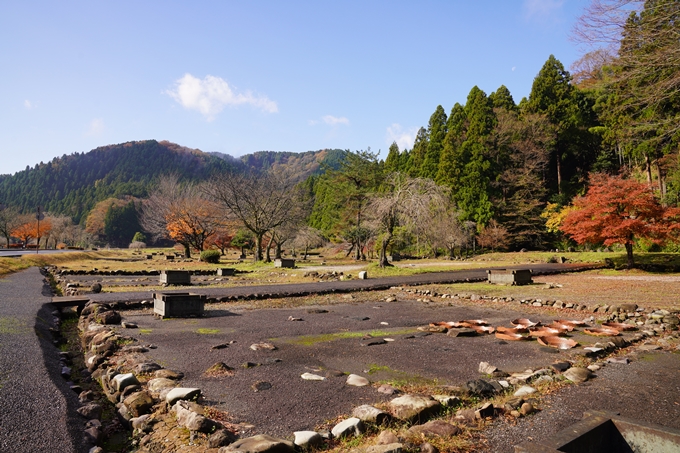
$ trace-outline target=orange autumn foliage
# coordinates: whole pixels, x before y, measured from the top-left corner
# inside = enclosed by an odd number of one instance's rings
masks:
[[[46,235],[52,228],[51,223],[49,219],[45,219],[40,222],[38,232],[38,221],[34,220],[23,223],[16,228],[12,230],[11,235],[20,239],[27,245],[32,240]]]
[[[662,245],[673,233],[680,231],[680,208],[667,208],[661,205],[647,185],[630,179],[598,173],[591,176],[591,184],[585,196],[576,197],[573,202],[573,208],[563,220],[559,229],[580,244],[588,243],[595,244],[601,243],[606,246],[617,244],[625,246],[630,267],[634,266],[633,253],[634,240],[643,238]]]

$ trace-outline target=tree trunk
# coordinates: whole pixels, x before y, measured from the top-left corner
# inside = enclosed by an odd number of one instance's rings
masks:
[[[558,195],[562,195],[562,184],[561,165],[561,161],[559,149],[558,149],[556,153],[557,180],[558,190]]]
[[[659,188],[660,197],[662,202],[665,196],[665,183],[663,174],[660,163],[659,164],[659,159],[658,156],[655,163],[655,167],[657,175]]]
[[[651,164],[649,156],[645,153],[645,170],[649,187],[652,189],[652,179]]]
[[[390,242],[392,236],[390,234],[388,237],[383,239],[381,243],[381,247],[379,265],[382,268],[393,266],[389,262],[387,258],[386,251]]]
[[[282,257],[282,246],[280,242],[278,241],[276,242],[275,253],[275,259],[281,259]]]
[[[629,269],[630,269],[634,268],[635,264],[634,263],[633,250],[633,246],[632,242],[625,243],[625,247],[627,256],[627,265]]]
[[[191,258],[191,253],[189,244],[185,243],[183,244],[182,244],[184,248],[184,257],[187,258]]]
[[[271,262],[270,250],[272,245],[274,236],[272,235],[269,239],[266,249],[266,257],[265,262],[269,263],[270,262]]]
[[[256,234],[256,246],[255,261],[263,261],[262,246],[263,233],[258,233],[260,234]]]

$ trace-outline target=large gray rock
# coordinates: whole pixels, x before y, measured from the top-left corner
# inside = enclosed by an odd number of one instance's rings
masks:
[[[210,448],[218,448],[230,445],[237,440],[237,436],[229,430],[225,429],[219,429],[210,435],[209,439],[208,444]]]
[[[351,417],[341,422],[334,426],[331,432],[335,438],[341,438],[349,436],[358,436],[362,434],[365,430],[363,422],[359,418]]]
[[[430,397],[415,395],[403,395],[390,401],[390,406],[392,414],[399,419],[408,421],[414,423],[420,423],[424,422],[433,415],[437,413],[441,408],[441,404]]]
[[[135,368],[135,372],[139,374],[149,374],[161,369],[163,367],[162,366],[156,363],[152,362],[146,362],[138,364]]]
[[[167,369],[161,369],[154,372],[154,377],[157,378],[164,378],[170,380],[179,380],[183,378],[184,374],[182,373]]]
[[[307,448],[320,446],[323,442],[322,436],[318,433],[314,431],[295,431],[294,434],[294,444],[303,448]]]
[[[123,403],[128,409],[128,410],[133,417],[138,417],[142,415],[150,413],[155,403],[155,402],[151,396],[147,391],[139,391],[141,392],[134,393],[126,398]]]
[[[530,386],[525,385],[516,390],[514,394],[515,397],[520,397],[532,394],[538,391],[534,388]]]
[[[89,420],[94,419],[100,419],[102,412],[102,406],[96,403],[90,403],[78,408],[77,412],[85,418]]]
[[[163,378],[157,378],[149,380],[146,387],[153,392],[159,392],[166,388],[173,388],[178,384],[174,380]]]
[[[362,386],[366,386],[370,384],[370,382],[367,378],[354,374],[350,374],[347,379],[346,382],[347,385],[360,387]]]
[[[130,385],[140,385],[140,383],[136,377],[131,373],[127,373],[125,374],[119,374],[115,376],[111,379],[112,386],[116,391],[120,392],[126,387]]]
[[[415,425],[408,429],[412,434],[436,437],[442,437],[444,438],[454,436],[459,434],[463,431],[459,427],[441,420],[435,420],[419,425]]]
[[[584,382],[590,379],[594,375],[588,369],[577,367],[572,367],[564,372],[563,375],[565,377],[569,380],[577,384]]]
[[[177,422],[179,426],[183,427],[196,432],[210,433],[214,432],[217,428],[221,428],[220,424],[208,418],[189,409],[184,401],[178,401],[172,409],[176,411]]]
[[[177,401],[182,400],[191,400],[201,395],[201,390],[197,388],[174,388],[168,392],[165,399],[169,406],[173,406]]]
[[[471,394],[481,396],[489,396],[495,393],[496,391],[495,387],[488,382],[481,379],[475,380],[466,382],[465,387]]]
[[[363,421],[380,425],[390,422],[391,415],[373,406],[369,405],[362,405],[355,408],[352,413],[352,416],[358,418]]]
[[[400,441],[394,432],[389,430],[385,430],[380,433],[377,440],[377,444],[380,445],[386,445],[390,444],[397,443]]]
[[[263,434],[239,440],[226,447],[221,447],[218,451],[218,453],[296,453],[295,445],[292,442]]]

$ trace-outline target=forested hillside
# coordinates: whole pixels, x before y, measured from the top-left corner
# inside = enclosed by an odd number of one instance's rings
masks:
[[[100,147],[86,153],[76,153],[54,158],[51,162],[37,164],[13,175],[0,175],[0,204],[17,208],[20,212],[32,212],[40,205],[45,212],[69,216],[77,223],[81,222],[98,202],[111,198],[144,198],[162,175],[177,174],[182,180],[197,181],[206,180],[212,175],[229,171],[266,171],[272,168],[286,168],[291,177],[299,181],[319,172],[322,162],[337,160],[341,150],[326,150],[295,153],[260,152],[238,158],[219,153],[205,153],[199,150],[186,148],[166,141],[147,140]]]
[[[216,172],[223,172],[235,168],[234,164],[199,151],[186,148],[164,141],[148,140],[101,147],[86,153],[76,153],[56,158],[47,163],[41,163],[10,176],[4,176],[0,182],[0,203],[15,207],[24,212],[30,212],[40,205],[46,212],[69,215],[77,223],[97,202],[110,197],[118,198],[127,195],[144,198],[156,179],[162,174],[177,173],[184,179],[203,179]]]

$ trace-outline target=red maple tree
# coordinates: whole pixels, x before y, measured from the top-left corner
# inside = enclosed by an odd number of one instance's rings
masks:
[[[648,185],[631,179],[598,173],[591,175],[589,188],[585,196],[580,196],[574,199],[573,204],[574,209],[563,220],[559,229],[580,244],[587,243],[595,244],[602,243],[606,246],[617,244],[624,245],[627,255],[628,267],[634,267],[633,248],[635,239],[644,238],[662,245],[671,234],[680,230],[680,209],[663,207],[659,202]]]

